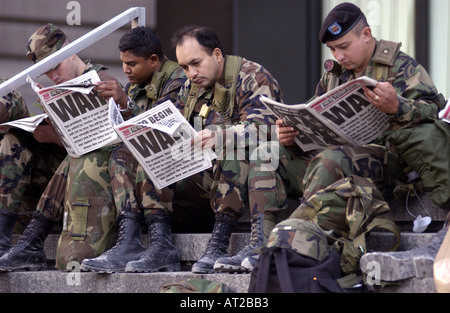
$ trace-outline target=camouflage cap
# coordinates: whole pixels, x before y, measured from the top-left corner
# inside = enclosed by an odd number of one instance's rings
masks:
[[[275,247],[292,250],[300,254],[311,258],[320,261],[328,255],[328,247],[327,236],[317,224],[313,222],[300,219],[286,219],[285,221],[281,222],[274,227],[266,245],[268,248]]]
[[[53,24],[48,23],[37,30],[32,34],[27,43],[27,57],[35,63],[36,63],[53,53],[59,50],[64,44],[67,38],[63,31],[59,28]]]

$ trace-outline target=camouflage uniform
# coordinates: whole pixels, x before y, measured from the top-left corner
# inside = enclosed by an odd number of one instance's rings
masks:
[[[0,190],[2,197],[0,204],[0,210],[5,210],[19,215],[18,222],[15,228],[17,232],[22,232],[28,223],[39,199],[49,181],[66,154],[65,149],[54,144],[39,143],[34,139],[32,134],[18,129],[10,129],[2,138],[0,146]],[[29,117],[29,111],[21,95],[16,91],[15,91],[0,99],[0,122],[3,123],[11,120]],[[5,80],[0,79],[0,83]]]
[[[211,207],[216,214],[216,221],[214,233],[221,233],[220,226],[226,224],[217,221],[231,220],[231,225],[242,215],[247,199],[252,210],[252,221],[259,213],[263,213],[266,208],[278,209],[279,205],[276,193],[266,192],[275,185],[273,176],[263,173],[259,174],[255,171],[249,156],[249,134],[252,127],[271,126],[275,121],[275,116],[259,101],[259,96],[264,95],[277,101],[282,101],[281,90],[276,81],[268,71],[259,64],[234,56],[226,56],[224,73],[213,88],[200,88],[188,81],[180,94],[177,106],[189,122],[195,126],[194,119],[204,106],[209,106],[211,110],[207,118],[202,118],[202,128],[220,125],[223,142],[235,137],[234,146],[224,148],[235,150],[229,155],[225,152],[214,164],[213,168],[194,175],[165,188],[158,190],[149,179],[144,180],[138,185],[142,198],[139,202],[144,210],[144,215],[169,216],[179,204],[197,203],[202,199],[210,202]],[[237,146],[238,138],[243,139],[245,148],[244,156]],[[139,264],[136,270],[134,262],[128,262],[126,271],[141,270]],[[226,241],[227,234],[231,234],[232,228],[225,226],[227,230],[222,233]],[[256,191],[253,197],[251,190],[257,190],[262,197],[256,201]],[[229,79],[235,77],[234,83]],[[270,227],[269,232],[274,225]]]
[[[10,237],[16,224],[17,216],[16,212],[25,213],[31,210],[31,206],[26,202],[21,205],[18,203],[13,204],[11,203],[15,197],[2,197],[2,201],[0,203],[0,227],[2,234],[0,237],[0,256],[11,247]],[[0,99],[0,123],[4,123],[13,120],[29,117],[29,112],[24,100],[18,91],[12,91]],[[30,216],[21,215],[19,219],[20,221],[16,228],[20,229],[22,228],[21,224],[27,224]],[[5,139],[6,144],[16,138],[11,134],[7,133],[7,139]],[[11,212],[3,208],[8,208],[15,207],[15,212]],[[0,148],[2,145],[3,134],[0,134]],[[0,78],[0,85],[7,80],[3,78]]]
[[[195,95],[196,100],[194,108],[185,107],[190,98],[192,84],[188,81],[182,90],[176,105],[189,121],[194,125],[194,117],[198,115],[203,105],[212,103],[213,109],[207,119],[202,120],[203,128],[213,125],[222,124],[224,137],[230,136],[245,137],[251,125],[264,125],[269,126],[275,122],[275,116],[259,101],[258,96],[264,95],[277,101],[281,101],[281,91],[278,84],[268,71],[256,63],[243,59],[236,85],[234,107],[229,108],[228,103],[216,104],[214,100],[214,88],[200,88]],[[235,156],[228,159],[225,154],[224,159],[216,161],[213,169],[204,172],[177,183],[160,191],[155,188],[149,179],[142,183],[142,203],[145,213],[166,214],[173,212],[174,205],[172,201],[180,199],[179,194],[191,195],[195,200],[199,196],[198,192],[201,190],[200,196],[211,201],[211,205],[214,211],[238,217],[243,213],[247,183],[246,178],[248,174],[248,156],[237,165]],[[192,181],[198,190],[194,193],[186,190]],[[226,74],[217,82],[226,88],[225,78]],[[231,173],[223,169],[232,168]],[[214,112],[218,113],[219,117],[213,116]]]
[[[89,153],[78,158],[67,156],[56,170],[52,178],[42,194],[36,207],[36,211],[55,223],[63,221],[63,228],[57,249],[56,266],[60,269],[66,269],[66,263],[72,260],[81,261],[85,257],[104,250],[117,215],[114,208],[112,198],[112,192],[109,181],[108,168],[109,156],[114,146],[110,145]],[[106,67],[86,61],[86,69],[84,73],[93,70],[97,71],[101,80],[110,80],[115,78],[106,72]],[[74,220],[74,216],[85,209],[82,203],[89,204],[89,214],[85,214],[80,220]],[[76,231],[80,236],[73,236],[70,231]]]
[[[122,144],[112,151],[109,163],[109,170],[111,183],[115,205],[120,214],[118,239],[115,245],[97,258],[88,258],[84,259],[81,265],[82,270],[87,270],[101,272],[112,272],[122,270],[118,263],[123,262],[122,259],[127,257],[130,249],[135,254],[134,248],[136,244],[143,250],[140,243],[141,229],[140,195],[139,182],[148,178],[143,169],[126,146]],[[145,85],[135,85],[129,84],[125,89],[130,97],[137,104],[134,109],[134,114],[150,109],[159,103],[169,100],[175,101],[179,90],[186,80],[184,72],[178,64],[172,61],[165,61],[160,71],[154,73],[151,82]]]
[[[43,242],[55,223],[63,220],[63,229],[56,252],[56,266],[61,269],[66,269],[66,263],[73,260],[81,262],[84,257],[97,253],[101,253],[106,247],[112,226],[117,216],[113,203],[108,171],[109,156],[113,146],[108,146],[77,158],[67,157],[61,162],[66,153],[64,148],[57,146],[64,152],[62,156],[58,154],[46,144],[42,144],[32,141],[41,154],[32,155],[23,153],[30,161],[19,163],[27,166],[28,172],[41,174],[41,166],[47,175],[37,181],[42,185],[41,190],[36,190],[34,195],[38,200],[35,216],[18,243],[3,256],[0,267],[10,270],[22,268],[39,269],[46,266],[43,248]],[[64,33],[51,23],[40,28],[31,36],[27,46],[29,50],[28,57],[37,62],[60,48],[66,40]],[[114,80],[113,76],[107,73],[104,65],[92,64],[89,60],[84,62],[84,73],[93,70],[97,71],[101,80]],[[16,153],[23,151],[16,146],[10,150]],[[27,203],[23,196],[22,191],[19,203]],[[22,251],[29,254],[27,256],[21,255]],[[57,162],[53,160],[58,157]]]
[[[307,210],[311,199],[332,184],[353,175],[369,180],[374,183],[374,187],[382,191],[385,197],[392,194],[394,179],[405,181],[405,172],[407,165],[395,151],[388,148],[385,133],[373,142],[359,147],[345,146],[330,147],[319,153],[310,163],[306,171],[302,186],[304,193],[304,203],[296,210],[297,216],[303,216],[303,210]],[[390,81],[397,91],[399,102],[398,112],[391,117],[391,129],[400,129],[411,128],[435,119],[438,111],[444,104],[426,71],[414,59],[401,52],[397,56],[393,66],[389,68]],[[332,231],[332,236],[338,238],[342,231],[350,228],[340,217],[346,214],[346,203],[337,201],[331,206],[320,210],[320,218],[316,221],[320,227],[326,231]],[[320,96],[327,91],[327,80],[325,75],[317,86],[316,96]],[[345,69],[339,77],[339,83],[342,84],[354,78],[354,73]],[[372,59],[363,74],[370,77],[375,77],[375,66]],[[339,219],[343,224],[339,225]],[[315,204],[314,208],[319,209]]]
[[[10,121],[23,118],[30,116],[27,106],[21,94],[17,91],[13,91],[0,99],[0,123],[4,123]],[[4,83],[7,79],[0,77],[0,84]]]
[[[116,220],[120,213],[114,202],[116,195],[121,195],[120,191],[126,189],[128,193],[133,185],[126,184],[119,187],[111,185],[111,178],[109,170],[112,164],[114,181],[122,182],[130,177],[126,175],[129,169],[135,168],[137,162],[128,152],[125,146],[110,145],[77,158],[68,157],[58,171],[58,177],[54,177],[55,183],[49,185],[48,192],[43,195],[38,207],[44,216],[59,220],[64,209],[63,229],[57,249],[56,264],[57,269],[65,270],[68,262],[73,261],[80,262],[85,259],[98,256],[106,250]],[[137,103],[133,113],[136,114],[151,107],[157,96],[157,92],[165,86],[164,92],[173,92],[173,87],[176,91],[176,81],[182,73],[175,62],[166,61],[165,65],[172,71],[166,74],[164,66],[161,71],[155,73],[150,83],[145,87],[133,85],[128,85],[126,89],[129,97]],[[115,156],[128,156],[126,166],[115,164]],[[54,207],[47,205],[57,203]],[[113,190],[119,191],[113,195]],[[113,158],[110,156],[114,150]],[[67,186],[63,191],[62,186]],[[164,85],[167,81],[171,82]]]
[[[361,147],[351,147],[345,146],[329,148],[320,153],[308,166],[307,173],[303,182],[305,199],[317,191],[324,188],[343,177],[353,174],[372,179],[378,187],[384,190],[393,182],[393,175],[400,179],[404,179],[403,171],[399,169],[397,161],[401,162],[395,154],[390,153],[386,147],[386,137],[382,136],[372,143]],[[391,123],[392,129],[412,128],[421,123],[432,121],[436,118],[439,110],[444,104],[426,70],[413,59],[401,51],[395,60],[394,65],[389,68],[389,76],[399,96],[399,108],[397,113],[392,116]],[[325,75],[317,86],[315,96],[317,97],[327,92],[327,83]],[[354,73],[344,69],[339,78],[340,85],[354,78]],[[376,78],[374,71],[375,64],[371,61],[362,75]],[[389,153],[388,164],[384,161]]]
[[[132,100],[137,103],[132,114],[129,118],[150,109],[156,104],[169,100],[175,102],[179,91],[186,79],[184,72],[175,61],[166,61],[160,71],[154,74],[151,82],[144,86],[128,84],[125,89]],[[113,150],[109,164],[109,169],[112,187],[114,191],[114,197],[116,208],[121,212],[125,212],[130,211],[139,212],[137,198],[140,193],[135,190],[136,182],[136,175],[140,180],[145,179],[146,175],[143,169],[125,145],[121,145]]]

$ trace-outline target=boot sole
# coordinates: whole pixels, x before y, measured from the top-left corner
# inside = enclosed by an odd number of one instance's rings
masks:
[[[237,273],[245,273],[250,272],[245,267],[241,266],[227,264],[221,263],[216,263],[214,266],[214,270],[218,272]]]
[[[397,258],[393,255],[388,255],[381,253],[372,252],[363,256],[360,261],[360,267],[363,272],[375,278],[378,278],[383,281],[397,281],[405,279],[417,277],[418,278],[428,278],[433,277],[433,269],[434,259],[421,257],[401,258]]]
[[[179,271],[181,270],[181,266],[180,263],[175,263],[173,264],[165,265],[157,268],[147,269],[138,269],[127,266],[125,268],[125,272],[134,273],[149,273],[162,271],[166,271],[170,272]]]
[[[37,271],[46,270],[47,268],[47,264],[45,263],[41,263],[43,264],[30,265],[26,265],[14,267],[0,267],[0,272],[4,272],[23,271]]]
[[[80,269],[82,271],[88,271],[97,273],[102,274],[112,274],[118,272],[124,272],[126,268],[112,269],[99,268],[97,267],[87,266],[83,264],[81,264]]]
[[[221,272],[219,271],[217,271],[213,269],[191,269],[191,272],[195,274],[216,274]]]

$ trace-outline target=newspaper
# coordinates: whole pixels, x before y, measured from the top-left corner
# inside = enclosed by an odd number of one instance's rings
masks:
[[[27,77],[34,91],[38,94],[45,111],[51,120],[67,151],[70,156],[77,158],[87,153],[107,145],[118,142],[118,137],[111,125],[108,118],[109,110],[108,101],[99,96],[93,89],[96,84],[100,79],[96,71],[90,71],[74,79],[58,85],[44,88],[39,88],[36,83]]]
[[[11,128],[18,128],[31,133],[35,132],[33,131],[49,116],[45,113],[33,116],[15,120],[7,122],[0,124],[0,134],[4,134],[5,133]]]
[[[448,100],[444,109],[442,109],[439,113],[439,118],[448,123],[450,123],[450,100]]]
[[[304,152],[336,145],[350,145],[359,146],[370,142],[375,139],[385,130],[389,127],[389,116],[380,111],[367,100],[361,88],[364,86],[373,87],[379,82],[367,77],[362,77],[346,83],[332,90],[307,104],[288,105],[277,102],[262,96],[262,101],[269,107],[278,118],[284,120],[284,125],[294,127],[301,133],[294,139]]]
[[[160,189],[211,167],[215,155],[211,149],[205,150],[195,147],[192,142],[197,133],[170,100],[164,102],[149,110],[142,113],[122,123],[116,104],[110,100],[110,119],[114,125],[115,130],[124,143],[129,149],[146,172],[156,187]]]

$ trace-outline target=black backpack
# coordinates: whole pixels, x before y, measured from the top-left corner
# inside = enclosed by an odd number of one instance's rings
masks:
[[[271,234],[266,245],[261,249],[258,262],[252,272],[248,292],[253,293],[338,293],[344,292],[337,280],[343,275],[339,264],[340,255],[334,247],[328,245],[327,238],[325,234],[318,225],[312,222],[300,219],[288,219],[276,225]]]
[[[290,250],[274,247],[276,248],[263,248],[260,254],[260,258],[258,263],[252,271],[248,293],[340,293],[344,292],[336,280],[342,276],[339,265],[339,255],[336,250],[331,251],[329,255],[321,261],[306,257]]]

